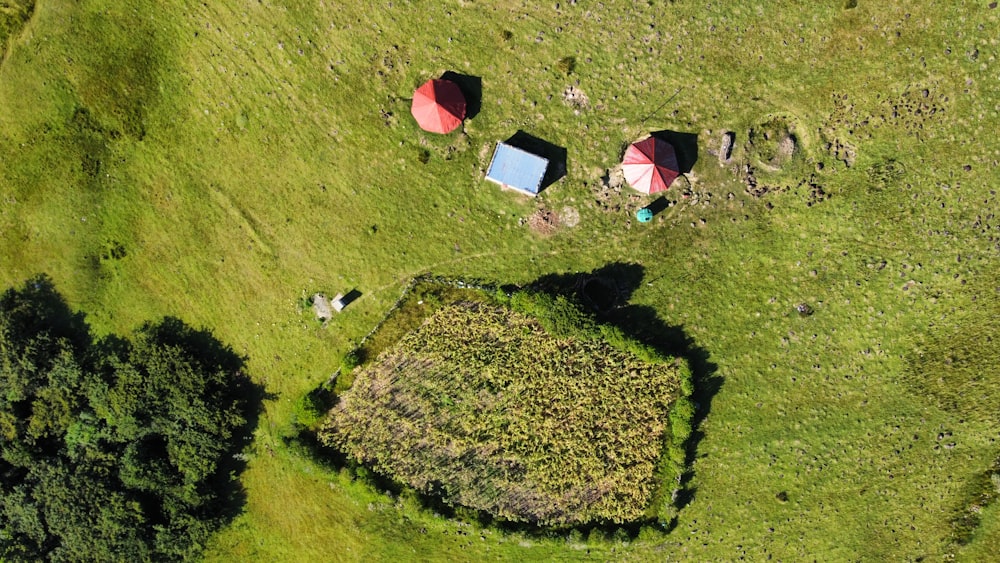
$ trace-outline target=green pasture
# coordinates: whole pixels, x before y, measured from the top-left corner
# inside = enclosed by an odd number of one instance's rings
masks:
[[[1000,535],[1000,492],[982,486],[1000,453],[997,407],[1000,403],[1000,269],[998,29],[1000,10],[986,0],[913,2],[857,0],[730,2],[588,0],[530,3],[472,0],[189,2],[36,0],[23,26],[24,1],[0,5],[4,46],[0,75],[0,281],[5,288],[45,272],[99,333],[124,332],[166,314],[207,329],[247,358],[247,371],[270,393],[242,480],[248,493],[244,512],[207,547],[212,561],[531,560],[903,560],[956,558],[974,561],[995,553]],[[377,492],[296,445],[296,404],[335,372],[343,356],[382,318],[412,276],[425,272],[521,285],[551,273],[589,272],[617,262],[644,269],[629,303],[682,330],[705,356],[689,500],[672,532],[505,533],[439,517],[412,498]],[[627,143],[659,129],[697,135],[697,161],[666,195],[669,203],[649,225],[636,223],[633,211],[653,199],[603,185]],[[567,149],[566,175],[533,200],[503,191],[481,179],[495,143],[521,130]],[[481,111],[458,132],[443,137],[421,132],[410,117],[408,97],[417,85],[448,70],[482,79]],[[325,326],[302,307],[307,295],[355,290],[363,295]],[[732,161],[721,164],[717,154],[724,130],[736,133]],[[563,219],[541,230],[530,218],[540,207]],[[780,140],[794,136],[794,150],[783,156]]]

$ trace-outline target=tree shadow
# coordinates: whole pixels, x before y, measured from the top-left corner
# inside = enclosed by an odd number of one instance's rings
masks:
[[[527,284],[526,288],[532,291],[563,295],[572,297],[599,314],[607,313],[627,303],[635,290],[641,284],[644,270],[639,264],[619,263],[612,263],[587,273],[559,274],[546,274]],[[519,288],[513,287],[511,291]]]
[[[698,138],[697,134],[680,132],[669,130],[659,130],[651,133],[651,136],[661,139],[669,143],[674,147],[680,173],[687,173],[691,171],[698,158]]]
[[[670,325],[661,320],[656,310],[649,306],[627,304],[633,293],[642,283],[645,268],[641,265],[615,262],[586,273],[547,274],[526,285],[531,290],[562,294],[590,307],[600,321],[616,326],[628,336],[644,344],[651,346],[666,355],[685,359],[691,371],[694,390],[691,399],[697,405],[691,423],[692,432],[684,445],[688,470],[682,478],[681,487],[674,504],[680,510],[693,500],[696,489],[688,486],[693,476],[692,466],[697,454],[697,447],[704,435],[700,428],[711,409],[712,400],[722,387],[723,378],[717,375],[717,365],[710,361],[710,354],[686,334],[683,325]],[[595,300],[590,289],[595,282],[612,289],[616,297],[608,307],[606,301]]]
[[[462,92],[466,101],[466,119],[471,119],[477,116],[481,109],[482,97],[482,81],[481,77],[462,74],[451,71],[447,71],[441,77],[441,79],[450,81],[456,84]]]
[[[504,142],[509,145],[547,159],[549,163],[539,189],[541,191],[565,176],[567,172],[567,149],[554,144],[520,130]]]
[[[93,342],[90,329],[83,313],[72,311],[62,296],[56,289],[54,283],[48,275],[40,274],[28,279],[21,288],[9,288],[0,297],[0,310],[6,318],[9,328],[8,341],[16,350],[29,351],[34,359],[48,358],[54,360],[61,347],[58,341],[63,339],[71,344],[74,352],[81,355]],[[41,334],[47,334],[50,338],[39,341],[35,338]]]

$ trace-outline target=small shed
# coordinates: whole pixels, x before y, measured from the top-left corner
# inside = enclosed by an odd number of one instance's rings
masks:
[[[513,189],[531,196],[537,196],[549,164],[549,160],[503,142],[499,142],[486,173],[486,179],[507,188]]]
[[[332,300],[322,293],[316,293],[311,298],[312,304],[312,308],[318,319],[324,323],[332,318],[334,312],[340,313],[346,306],[351,301],[343,295],[338,293]]]

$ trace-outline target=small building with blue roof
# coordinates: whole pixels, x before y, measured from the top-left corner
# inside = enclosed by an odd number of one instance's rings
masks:
[[[531,196],[536,196],[539,192],[549,164],[549,160],[503,142],[499,142],[486,173],[486,179],[507,188],[513,189]]]

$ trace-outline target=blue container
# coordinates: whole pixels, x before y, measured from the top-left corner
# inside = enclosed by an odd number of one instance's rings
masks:
[[[637,211],[636,216],[637,220],[642,223],[647,223],[651,221],[653,217],[653,212],[648,208],[642,208]]]

